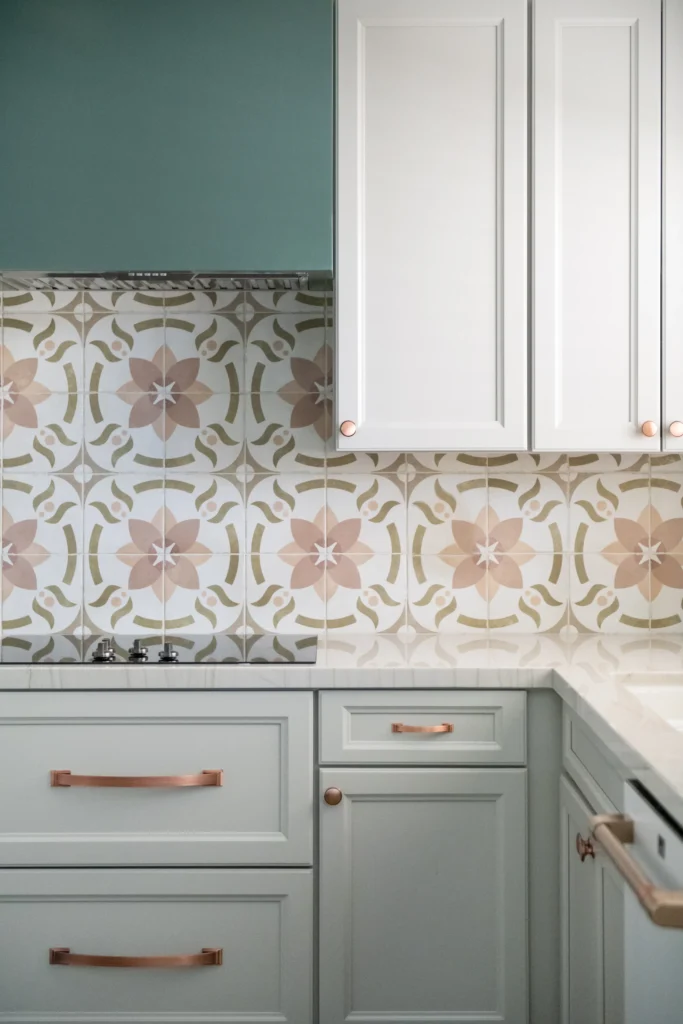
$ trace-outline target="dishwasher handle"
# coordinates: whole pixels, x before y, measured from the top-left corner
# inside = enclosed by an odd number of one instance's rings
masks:
[[[592,835],[629,886],[654,924],[661,927],[683,929],[683,890],[671,890],[658,887],[652,883],[626,848],[635,841],[635,829],[633,820],[625,815],[605,815],[591,816],[590,823]]]

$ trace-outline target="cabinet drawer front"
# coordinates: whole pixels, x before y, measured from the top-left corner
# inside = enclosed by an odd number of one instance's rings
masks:
[[[95,870],[0,870],[0,1023],[127,1021],[183,1024],[268,1022],[307,1024],[311,1021],[312,905],[312,872],[308,870]],[[50,964],[51,948],[68,948],[73,955],[134,958],[189,956],[208,948],[222,951],[221,965],[132,969]]]
[[[0,697],[0,864],[9,865],[278,865],[312,863],[313,696],[305,693],[197,693],[115,693],[5,694]],[[222,785],[158,786],[159,781],[177,776],[203,778],[201,772],[222,770]],[[144,783],[137,786],[103,785],[102,777]],[[71,778],[63,772],[72,772],[73,781],[95,784],[65,786]],[[51,785],[51,772],[59,772],[57,785]]]
[[[526,696],[524,692],[491,691],[443,692],[328,691],[321,693],[320,759],[322,763],[427,763],[474,764],[524,764],[526,755]]]

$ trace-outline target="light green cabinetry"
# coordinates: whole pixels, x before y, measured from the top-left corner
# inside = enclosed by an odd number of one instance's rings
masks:
[[[212,870],[0,869],[0,1024],[96,1024],[104,1021],[137,1024],[312,1024],[312,954],[313,879],[311,870]],[[198,954],[203,948],[222,948],[222,964],[216,966],[121,969],[50,964],[49,951],[53,946],[86,956],[163,957]]]
[[[342,802],[332,807],[321,801],[320,881],[320,1024],[375,1024],[379,1021],[406,1024],[489,1021],[523,1024],[527,1021],[526,769],[445,768],[326,768],[320,772],[321,795],[330,787],[342,789]]]
[[[0,866],[37,866],[310,865],[313,859],[313,812],[312,808],[314,695],[310,693],[97,693],[7,694],[0,695],[0,778],[13,784],[0,783]],[[221,786],[168,788],[51,787],[51,771],[67,769],[77,776],[181,776],[219,768],[223,772]]]
[[[624,898],[623,885],[614,871],[599,853],[595,858],[589,855],[582,862],[577,847],[577,837],[587,840],[590,835],[589,819],[594,812],[567,776],[563,776],[560,786],[562,959],[562,1024],[623,1024],[624,1016],[623,996],[624,990]]]

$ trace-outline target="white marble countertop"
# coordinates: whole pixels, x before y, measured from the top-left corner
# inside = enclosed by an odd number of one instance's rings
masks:
[[[125,665],[100,666],[60,664],[8,664],[0,666],[0,690],[113,689],[117,690],[398,688],[517,689],[552,688],[602,740],[622,768],[624,777],[637,778],[683,823],[683,731],[668,722],[628,687],[637,682],[646,691],[664,683],[683,686],[683,635],[590,635],[567,639],[546,635],[486,638],[476,635],[416,636],[406,642],[392,636],[344,636],[320,639],[317,663],[313,666],[200,664],[195,666]]]

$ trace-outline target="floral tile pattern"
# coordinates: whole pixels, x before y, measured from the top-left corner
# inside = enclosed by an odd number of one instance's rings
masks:
[[[369,633],[369,657],[377,634],[396,644],[399,663],[404,639],[421,633],[445,650],[462,633],[482,635],[660,633],[683,631],[683,459],[677,454],[345,452],[335,451],[333,297],[322,293],[245,291],[6,292],[0,295],[0,485],[2,538],[2,629],[4,633],[178,632],[325,632],[342,644],[345,632]]]

